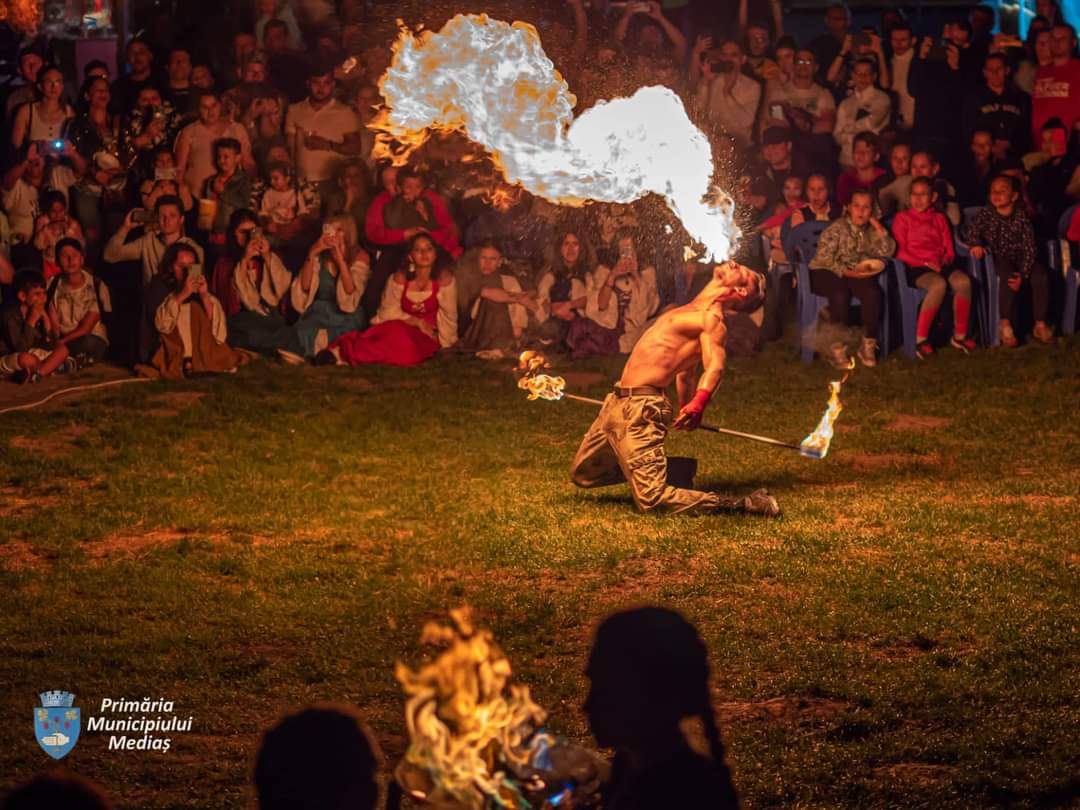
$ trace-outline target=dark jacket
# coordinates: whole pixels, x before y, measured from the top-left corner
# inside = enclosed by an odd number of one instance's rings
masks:
[[[969,143],[973,132],[983,130],[991,132],[995,140],[1008,140],[1011,145],[1010,152],[1011,156],[1020,156],[1030,151],[1031,96],[1013,85],[1007,85],[1002,93],[998,94],[983,86],[966,100],[962,117],[965,140]]]

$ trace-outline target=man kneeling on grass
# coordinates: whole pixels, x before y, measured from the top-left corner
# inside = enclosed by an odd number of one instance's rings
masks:
[[[712,279],[690,303],[664,312],[635,344],[620,378],[582,442],[571,468],[571,480],[583,489],[629,482],[636,505],[642,510],[743,512],[775,516],[780,512],[777,501],[762,488],[745,497],[732,497],[670,485],[664,442],[673,411],[664,391],[675,382],[681,408],[673,428],[691,431],[699,426],[706,406],[720,382],[725,367],[726,311],[753,310],[759,306],[765,289],[761,276],[732,261],[714,267]],[[698,379],[699,362],[705,369]]]
[[[14,284],[17,301],[5,308],[0,318],[0,378],[9,377],[15,382],[35,382],[55,372],[69,373],[77,369],[74,361],[69,358],[69,351],[66,345],[58,342],[59,330],[48,314],[45,279],[39,271],[27,269],[15,273]]]

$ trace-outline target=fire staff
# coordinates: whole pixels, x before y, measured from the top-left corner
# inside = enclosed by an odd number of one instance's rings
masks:
[[[733,261],[714,266],[712,279],[693,301],[663,313],[634,346],[620,377],[582,441],[571,468],[571,479],[578,487],[591,488],[628,482],[635,502],[641,510],[746,512],[776,517],[780,511],[776,500],[763,488],[740,498],[672,486],[668,479],[668,459],[663,445],[674,413],[665,392],[674,381],[681,409],[673,424],[674,429],[695,430],[724,373],[726,357],[725,311],[756,309],[765,291],[762,277]]]

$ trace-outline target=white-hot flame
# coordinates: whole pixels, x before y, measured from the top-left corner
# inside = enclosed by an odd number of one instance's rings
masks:
[[[417,36],[404,29],[394,47],[393,63],[378,83],[388,106],[370,126],[379,132],[374,155],[404,162],[432,131],[459,131],[488,150],[509,181],[556,203],[578,206],[588,201],[629,203],[651,192],[662,196],[689,233],[703,244],[710,259],[723,262],[733,254],[739,233],[733,221],[734,203],[726,194],[709,186],[713,170],[711,146],[703,133],[691,123],[679,98],[666,87],[644,87],[630,97],[600,103],[573,120],[574,96],[542,48],[537,32],[529,23],[493,21],[485,15],[457,15],[437,33],[426,31]]]
[[[541,372],[551,367],[543,354],[533,351],[525,351],[519,357],[519,362],[515,371],[523,375],[518,379],[518,388],[529,392],[528,400],[543,399],[553,401],[563,399],[566,383],[563,377],[547,375]]]

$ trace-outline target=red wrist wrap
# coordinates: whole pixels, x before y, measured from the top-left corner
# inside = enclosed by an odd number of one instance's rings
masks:
[[[702,414],[711,398],[711,392],[706,389],[698,389],[691,401],[685,406],[684,410]]]

